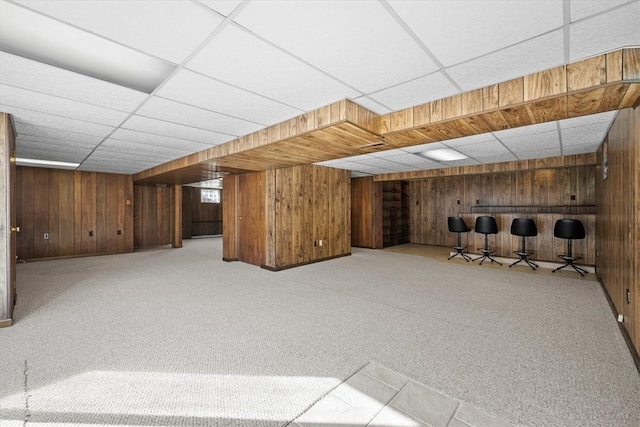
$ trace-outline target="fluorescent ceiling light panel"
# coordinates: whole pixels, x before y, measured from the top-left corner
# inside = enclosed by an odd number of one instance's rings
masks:
[[[66,24],[51,18],[10,3],[3,2],[0,23],[0,50],[23,57],[147,93],[151,93],[161,83],[176,69],[175,65]]]
[[[451,161],[460,160],[468,158],[467,156],[455,150],[446,148],[448,149],[439,149],[422,152],[416,154],[420,156],[431,160],[440,161]]]
[[[16,166],[26,166],[45,167],[63,169],[75,169],[81,164],[77,163],[66,162],[43,160],[23,158],[16,158]]]

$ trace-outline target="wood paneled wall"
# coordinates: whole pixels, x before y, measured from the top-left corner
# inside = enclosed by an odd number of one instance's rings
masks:
[[[287,168],[266,171],[267,229],[267,255],[265,261],[265,266],[272,269],[280,269],[324,259],[350,254],[351,242],[351,187],[350,172],[346,170],[310,165],[304,165]]]
[[[227,260],[239,260],[255,264],[251,255],[262,241],[262,253],[260,265],[269,269],[276,270],[339,256],[350,254],[351,242],[351,219],[350,215],[351,197],[350,171],[310,165],[299,166],[225,178],[223,196],[223,257]],[[260,215],[252,206],[263,210],[264,216]]]
[[[134,212],[134,247],[148,247],[165,245],[172,243],[172,186],[156,186],[134,185],[134,192],[135,207]]]
[[[383,248],[382,216],[382,182],[374,182],[373,177],[360,177],[351,179],[351,245],[356,247],[375,248]]]
[[[410,239],[412,243],[450,246],[455,243],[456,235],[448,231],[447,217],[465,213],[483,212],[499,210],[498,206],[505,206],[512,212],[516,212],[516,207],[528,207],[529,213],[545,212],[568,213],[588,213],[583,210],[578,212],[578,206],[593,206],[595,202],[595,170],[593,166],[582,166],[503,173],[444,177],[410,181]]]
[[[196,188],[183,186],[183,193],[182,205],[183,213],[183,238],[187,239],[195,236],[212,235],[217,235],[222,234],[222,203],[201,203],[201,188]]]
[[[598,152],[601,164],[606,151],[607,164],[607,178],[603,181],[603,166],[597,166],[596,187],[597,199],[596,214],[597,244],[599,255],[596,260],[596,270],[607,291],[618,313],[624,316],[624,325],[637,351],[640,353],[640,173],[640,108],[620,110],[603,145]]]
[[[128,252],[133,250],[133,185],[130,176],[125,175],[26,167],[19,167],[17,171],[16,188],[16,202],[18,221],[22,231],[18,234],[17,249],[18,257],[22,259],[36,259],[54,257]],[[44,238],[45,232],[49,235],[49,239]]]
[[[16,293],[16,230],[12,227],[16,226],[15,191],[16,170],[15,161],[15,136],[11,116],[5,113],[0,113],[0,328],[10,326],[13,322],[12,317]]]

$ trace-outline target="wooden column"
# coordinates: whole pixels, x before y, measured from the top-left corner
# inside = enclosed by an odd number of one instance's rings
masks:
[[[0,113],[0,261],[0,327],[12,326],[12,314],[15,301],[15,292],[16,232],[15,228],[16,223],[15,194],[12,187],[15,183],[15,142],[9,114]]]
[[[237,240],[237,199],[238,175],[230,175],[225,177],[223,183],[222,202],[223,248],[223,261],[238,261]]]
[[[173,213],[172,218],[172,248],[182,248],[182,184],[175,184],[173,187],[172,209]]]

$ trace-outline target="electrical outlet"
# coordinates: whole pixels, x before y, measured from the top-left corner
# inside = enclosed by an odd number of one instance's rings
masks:
[[[122,230],[117,230],[117,235],[121,235],[122,234]]]
[[[570,198],[573,202],[574,201],[576,200],[576,195],[571,195]]]
[[[319,246],[323,246],[323,241],[321,240],[319,240]]]
[[[50,237],[49,233],[44,233],[43,238],[45,239],[43,240],[48,240]]]
[[[627,288],[626,291],[626,300],[627,304],[630,304],[630,289]]]
[[[94,234],[93,231],[89,231],[89,237],[93,237]]]
[[[315,239],[313,242],[313,246],[316,247],[317,246],[317,242]]]

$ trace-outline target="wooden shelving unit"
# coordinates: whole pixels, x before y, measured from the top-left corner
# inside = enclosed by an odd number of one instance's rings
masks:
[[[409,242],[409,184],[405,181],[393,181],[382,183],[382,217],[383,247],[392,246],[407,243]]]

